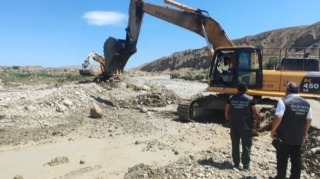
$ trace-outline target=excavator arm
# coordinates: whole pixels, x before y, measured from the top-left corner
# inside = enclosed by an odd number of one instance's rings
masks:
[[[206,39],[209,57],[211,57],[214,49],[221,47],[233,47],[234,45],[218,22],[211,18],[206,11],[186,6],[171,0],[165,0],[165,2],[177,8],[172,8],[146,3],[142,0],[130,0],[128,24],[126,30],[126,39],[117,39],[110,37],[104,42],[104,59],[105,61],[104,66],[105,72],[104,79],[108,79],[116,74],[121,74],[128,60],[137,50],[136,46],[138,41],[139,36],[144,14],[146,13],[150,15],[198,34]]]

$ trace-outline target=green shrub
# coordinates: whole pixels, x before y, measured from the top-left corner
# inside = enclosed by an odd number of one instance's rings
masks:
[[[134,91],[138,91],[142,89],[141,88],[135,85],[134,84],[133,89]]]
[[[202,80],[207,78],[207,74],[201,73],[197,75],[196,76],[197,81],[198,80]]]
[[[26,70],[24,70],[20,73],[19,71],[6,69],[0,72],[0,79],[4,79],[6,78],[11,82],[19,82],[23,83],[25,82],[30,83],[30,81],[35,82],[50,82],[50,81],[54,82],[59,81],[59,82],[67,80],[70,81],[92,79],[92,76],[82,76],[77,73],[64,73],[66,74],[60,73],[55,73],[43,71],[37,72]]]
[[[263,69],[274,69],[280,62],[280,60],[278,58],[274,57],[270,57],[268,61],[263,64]]]
[[[193,71],[188,71],[187,73],[186,71],[186,75],[190,77],[190,76],[194,76],[195,74],[195,72]]]
[[[12,66],[12,69],[17,70],[19,70],[20,67],[18,66]]]

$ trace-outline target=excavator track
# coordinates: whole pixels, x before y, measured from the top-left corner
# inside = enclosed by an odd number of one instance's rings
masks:
[[[178,104],[177,110],[177,114],[180,120],[191,122],[207,122],[220,123],[224,123],[224,107],[227,99],[227,95],[217,94],[219,95],[213,95],[205,96],[192,100],[186,100]],[[270,130],[275,111],[276,103],[277,105],[277,100],[266,98],[257,98],[256,100],[257,104],[256,104],[260,112],[261,122],[259,129],[253,129],[253,133],[257,134],[258,132]]]
[[[178,104],[177,111],[178,118],[184,121],[195,122],[223,122],[224,116],[224,106],[226,102],[227,98],[227,96],[222,94],[211,94],[213,95],[204,96],[197,98],[193,100],[186,100]]]
[[[95,74],[93,70],[91,69],[79,69],[79,74],[83,76],[95,76]]]
[[[122,77],[120,76],[116,76],[106,77],[102,75],[100,75],[96,76],[93,80],[93,82],[98,83],[104,82],[113,83],[117,83],[122,81]]]

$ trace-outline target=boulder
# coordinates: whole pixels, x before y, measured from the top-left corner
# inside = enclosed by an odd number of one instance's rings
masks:
[[[20,175],[16,175],[13,179],[22,179],[24,178]]]
[[[145,91],[150,91],[151,89],[149,86],[145,85],[144,85],[140,88]]]
[[[61,112],[65,112],[67,108],[66,106],[59,104],[58,105],[56,108],[56,111]]]
[[[62,100],[64,101],[62,102],[65,106],[69,107],[73,105],[73,102],[68,99],[64,99],[66,100]]]
[[[141,107],[140,110],[141,113],[147,113],[148,111],[148,109],[144,107]]]
[[[95,104],[91,107],[90,112],[90,116],[94,118],[101,118],[103,116],[102,109],[96,104]]]

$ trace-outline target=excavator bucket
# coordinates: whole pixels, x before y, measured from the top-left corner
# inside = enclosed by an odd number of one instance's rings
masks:
[[[125,66],[130,57],[137,51],[136,47],[143,17],[144,11],[142,10],[143,6],[143,0],[130,0],[128,24],[126,30],[126,39],[117,39],[110,37],[105,41],[104,46],[104,56],[105,62],[104,66],[106,70],[104,75],[107,80],[111,77],[118,76],[122,74]]]
[[[122,74],[125,66],[131,55],[133,55],[136,51],[135,45],[134,47],[129,44],[124,40],[118,40],[112,37],[109,37],[106,41],[104,45],[105,66],[107,77],[108,78],[112,77],[113,76],[118,76]]]

